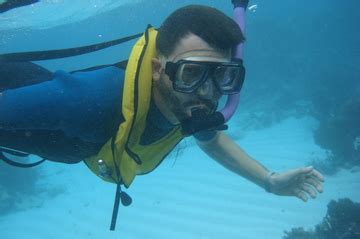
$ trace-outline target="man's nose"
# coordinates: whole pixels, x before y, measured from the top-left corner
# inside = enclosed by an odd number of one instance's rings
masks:
[[[213,93],[214,87],[212,80],[213,79],[208,78],[196,91],[196,94],[202,97],[205,97],[206,99],[206,96],[211,97]]]

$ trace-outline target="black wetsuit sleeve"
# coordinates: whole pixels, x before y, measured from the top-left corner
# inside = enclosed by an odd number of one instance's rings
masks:
[[[109,67],[91,72],[83,72],[71,74],[61,71],[55,72],[53,80],[29,86],[4,91],[0,99],[0,127],[8,129],[36,129],[61,130],[69,136],[75,136],[92,141],[104,141],[111,135],[108,127],[112,120],[119,120],[119,114],[116,109],[121,107],[122,71],[114,67]]]
[[[47,134],[42,138],[43,140],[50,139],[51,134],[56,133],[61,138],[61,142],[67,142],[63,138],[76,139],[82,142],[87,142],[101,146],[110,138],[117,129],[119,124],[123,119],[121,111],[121,105],[124,71],[115,67],[107,67],[96,71],[84,72],[80,72],[71,74],[61,71],[56,72],[52,80],[20,88],[3,91],[0,96],[0,133],[4,134],[13,132],[14,137],[18,137],[16,132],[26,131],[35,133]],[[0,145],[12,146],[7,144],[8,139],[0,137]],[[37,143],[41,145],[46,145],[47,143],[41,142]],[[16,149],[23,150],[21,148],[14,146]],[[12,140],[16,144],[16,140]]]

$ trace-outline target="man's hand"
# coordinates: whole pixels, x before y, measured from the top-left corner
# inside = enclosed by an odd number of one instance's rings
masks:
[[[270,175],[267,179],[267,186],[268,191],[277,195],[286,196],[293,196],[297,197],[305,202],[307,201],[309,196],[316,198],[318,192],[322,194],[323,190],[322,183],[324,182],[324,178],[321,173],[320,173],[312,167],[305,167],[287,171],[282,173],[275,173]]]

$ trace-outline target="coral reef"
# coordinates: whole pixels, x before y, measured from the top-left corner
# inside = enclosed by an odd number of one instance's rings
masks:
[[[347,198],[343,199],[340,199],[337,201],[332,200],[328,205],[328,210],[326,215],[321,223],[315,226],[315,229],[307,231],[302,228],[294,228],[290,231],[285,231],[284,239],[360,239],[360,203],[354,202]]]
[[[335,111],[327,117],[319,117],[319,127],[314,133],[315,142],[323,148],[330,151],[327,158],[327,164],[331,165],[334,168],[344,167],[345,168],[350,168],[356,165],[360,165],[360,99],[355,97],[350,99],[345,103],[333,110]]]

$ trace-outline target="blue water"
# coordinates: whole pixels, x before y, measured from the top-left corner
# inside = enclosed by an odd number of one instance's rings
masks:
[[[250,183],[227,171],[209,159],[196,147],[191,139],[182,144],[178,156],[174,153],[154,173],[138,178],[129,190],[134,202],[130,208],[121,208],[116,232],[108,232],[115,188],[93,176],[83,164],[67,165],[48,163],[31,170],[14,169],[0,163],[0,204],[10,208],[0,215],[0,238],[124,238],[282,238],[284,229],[288,231],[293,227],[313,228],[325,216],[329,200],[346,197],[359,202],[359,183],[360,147],[356,148],[356,140],[360,135],[360,33],[358,29],[360,1],[354,0],[343,1],[331,0],[306,1],[286,0],[276,1],[259,0],[250,2],[257,5],[256,11],[248,11],[245,54],[244,58],[247,71],[247,78],[241,94],[241,104],[236,115],[229,124],[230,128],[228,132],[252,156],[271,169],[280,171],[316,162],[327,178],[324,194],[306,204],[294,199],[270,195]],[[0,54],[14,52],[67,48],[103,42],[143,31],[149,23],[156,27],[175,9],[190,4],[203,4],[217,8],[232,16],[231,1],[202,0],[164,1],[155,0],[121,4],[110,7],[103,6],[101,14],[89,7],[82,16],[83,1],[76,1],[74,5],[61,0],[61,7],[49,13],[29,6],[6,13],[6,18],[27,23],[23,24],[0,20]],[[133,42],[125,44],[82,56],[37,63],[52,71],[60,69],[70,71],[103,64],[110,64],[127,58]],[[51,20],[57,10],[66,17],[55,22]],[[6,191],[7,185],[12,185],[12,190]],[[109,1],[110,6],[120,1]],[[97,1],[88,1],[95,6]],[[45,22],[37,23],[42,17]]]

